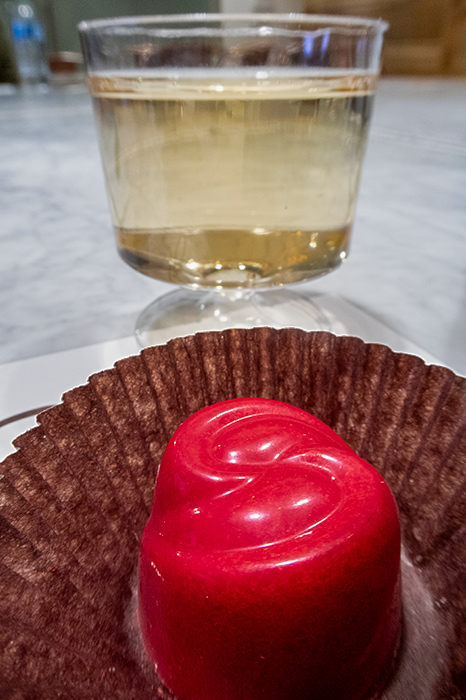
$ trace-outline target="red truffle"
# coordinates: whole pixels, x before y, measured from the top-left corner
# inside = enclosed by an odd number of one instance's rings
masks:
[[[391,670],[400,635],[400,534],[396,504],[387,485],[378,472],[362,459],[332,430],[311,415],[291,405],[264,399],[237,399],[209,406],[188,418],[174,434],[163,456],[156,484],[153,509],[142,538],[139,567],[139,618],[145,648],[161,680],[181,700],[361,700],[378,696]]]

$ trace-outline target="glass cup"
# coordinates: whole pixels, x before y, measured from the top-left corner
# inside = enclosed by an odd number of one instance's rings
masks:
[[[127,264],[143,274],[182,287],[152,303],[140,316],[135,330],[141,346],[153,343],[162,328],[179,335],[179,325],[187,324],[198,330],[236,326],[283,325],[331,329],[331,322],[309,297],[287,289],[289,285],[319,277],[336,269],[347,256],[373,99],[378,77],[383,36],[387,25],[381,20],[315,15],[234,15],[210,14],[121,18],[80,23],[79,27],[96,120],[109,203],[119,254]]]

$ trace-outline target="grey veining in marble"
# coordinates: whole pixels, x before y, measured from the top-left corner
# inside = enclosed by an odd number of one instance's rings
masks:
[[[58,91],[40,95],[2,95],[0,104],[0,363],[130,335],[138,312],[156,296],[171,288],[135,273],[117,257],[109,218],[90,101],[83,87],[70,92]],[[351,253],[342,269],[304,288],[343,296],[460,372],[466,375],[466,81],[407,80],[383,80],[379,89],[363,173]]]

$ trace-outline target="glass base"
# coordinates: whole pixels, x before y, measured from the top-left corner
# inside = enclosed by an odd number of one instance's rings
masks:
[[[306,330],[325,330],[339,334],[347,332],[343,325],[318,305],[318,295],[307,296],[284,288],[262,291],[240,290],[192,290],[180,288],[157,299],[144,309],[138,318],[135,330],[136,338],[140,348],[163,343],[175,337],[190,335],[197,332],[235,328],[251,328],[261,326],[267,326],[276,328],[289,327],[297,327]]]

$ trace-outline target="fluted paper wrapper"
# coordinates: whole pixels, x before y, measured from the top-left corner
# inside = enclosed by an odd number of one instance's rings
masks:
[[[425,365],[421,359],[349,337],[337,337],[327,333],[260,328],[207,333],[170,341],[167,345],[149,348],[91,377],[86,385],[66,393],[61,404],[39,415],[38,426],[15,440],[17,451],[1,463],[0,578],[0,697],[15,700],[90,700],[171,698],[145,660],[138,638],[134,603],[135,575],[141,534],[150,511],[158,463],[172,433],[190,414],[209,404],[235,397],[266,397],[294,404],[323,420],[381,472],[393,490],[400,511],[404,548],[405,631],[398,666],[384,697],[396,700],[465,700],[466,687],[466,381],[445,368]]]

